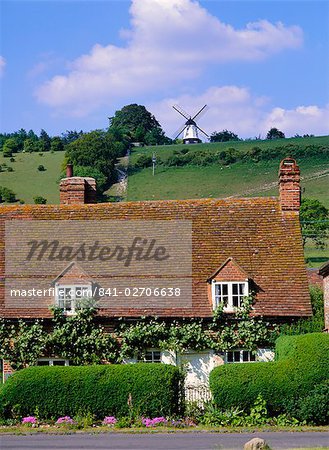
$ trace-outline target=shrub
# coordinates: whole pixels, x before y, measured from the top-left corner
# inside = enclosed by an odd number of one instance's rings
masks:
[[[314,386],[327,379],[329,369],[326,357],[329,351],[329,335],[320,333],[314,333],[297,336],[281,336],[276,343],[276,361],[272,362],[237,365],[225,365],[214,369],[210,375],[210,387],[216,404],[225,409],[233,407],[250,408],[260,393],[266,402],[270,413],[285,412],[288,402],[294,402],[303,397],[307,396]]]
[[[327,380],[322,383],[318,384],[309,394],[297,400],[296,399],[288,401],[286,405],[287,412],[291,416],[296,417],[299,421],[317,425],[327,425],[329,422],[329,380]]]
[[[181,409],[181,402],[182,374],[177,367],[166,365],[143,363],[136,364],[92,366],[62,367],[32,367],[18,371],[7,381],[0,392],[0,414],[10,418],[13,414],[13,410],[19,411],[19,415],[27,415],[37,409],[40,417],[45,418],[64,416],[73,417],[92,414],[97,418],[102,419],[106,416],[124,417],[132,414],[155,417],[160,415],[171,416],[179,413]]]
[[[33,196],[34,203],[37,204],[45,204],[47,203],[47,199],[41,196],[35,196],[34,198]]]
[[[45,171],[46,170],[44,166],[43,165],[39,165],[37,169],[39,171]]]
[[[134,168],[142,168],[151,167],[152,165],[152,156],[150,156],[142,154],[143,155],[139,156],[134,165]]]
[[[0,185],[0,203],[3,202],[12,203],[16,201],[16,194],[10,189],[5,187],[1,187]]]

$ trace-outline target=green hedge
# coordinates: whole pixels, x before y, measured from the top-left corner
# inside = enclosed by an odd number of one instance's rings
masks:
[[[314,333],[297,336],[282,336],[276,342],[276,362],[264,362],[236,365],[226,365],[215,368],[210,375],[210,387],[216,404],[223,410],[232,407],[251,408],[259,393],[264,398],[271,413],[283,412],[287,410],[287,404],[302,397],[306,397],[315,386],[328,378],[329,370],[328,356],[329,352],[329,335],[322,333]]]
[[[125,416],[131,413],[153,417],[161,415],[168,416],[177,414],[181,411],[183,376],[178,368],[170,365],[138,363],[137,364],[72,367],[31,367],[17,372],[5,383],[0,392],[0,409],[3,417],[10,417],[14,414],[21,416],[30,415],[38,411],[39,416],[43,418],[56,418],[60,416],[92,413],[98,418],[103,418],[108,415],[119,417]],[[132,406],[128,406],[128,400],[131,395]]]

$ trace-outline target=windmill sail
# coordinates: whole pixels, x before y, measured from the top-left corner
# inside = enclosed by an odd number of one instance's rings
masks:
[[[177,131],[174,136],[174,139],[177,139],[183,132],[183,142],[191,144],[194,143],[200,143],[201,141],[198,134],[198,130],[204,134],[205,136],[209,137],[208,134],[197,125],[195,119],[201,116],[207,111],[208,107],[207,105],[204,105],[193,117],[187,113],[178,105],[173,105],[173,109],[174,109],[187,120]]]

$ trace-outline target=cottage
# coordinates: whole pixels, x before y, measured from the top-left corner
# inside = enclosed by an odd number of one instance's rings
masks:
[[[325,327],[325,331],[329,333],[329,261],[325,262],[320,268],[318,272],[320,276],[321,276],[323,280],[324,302],[324,311]]]
[[[60,205],[9,205],[0,207],[0,315],[5,318],[31,320],[39,318],[51,321],[49,306],[56,304],[68,314],[74,314],[77,302],[87,295],[98,301],[98,319],[109,328],[121,317],[134,321],[143,316],[155,316],[170,320],[188,318],[211,319],[216,308],[223,303],[225,312],[233,317],[243,298],[251,292],[255,294],[254,315],[260,315],[274,322],[285,322],[312,315],[299,221],[300,193],[300,171],[295,159],[287,158],[280,163],[279,178],[279,197],[183,200],[110,203],[96,203],[96,186],[93,178],[74,177],[71,168],[60,184]],[[196,384],[205,383],[210,370],[218,364],[271,359],[272,353],[260,348],[256,356],[242,348],[219,355],[212,351],[198,352],[192,350],[179,356],[151,347],[145,354],[146,361],[185,364],[188,369],[188,382]],[[69,364],[68,361],[45,358],[39,364]]]

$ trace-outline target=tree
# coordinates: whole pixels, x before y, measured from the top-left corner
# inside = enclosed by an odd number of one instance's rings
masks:
[[[125,149],[124,144],[115,140],[112,134],[103,130],[95,130],[82,136],[68,145],[66,155],[67,160],[76,166],[93,167],[103,174],[106,178],[107,183],[115,181],[115,164],[118,157],[123,156]]]
[[[27,138],[24,142],[23,148],[23,152],[27,152],[31,153],[38,150],[38,141],[36,140],[30,139],[32,138]]]
[[[55,152],[56,151],[63,151],[64,149],[64,145],[60,137],[56,136],[51,139],[51,143],[50,150]]]
[[[6,140],[3,146],[3,156],[6,157],[11,157],[12,155],[12,153],[18,152],[20,148],[19,144],[15,138],[10,138]]]
[[[10,189],[9,188],[0,186],[0,202],[12,203],[16,202],[16,194]]]
[[[301,203],[300,214],[300,218],[304,247],[308,240],[314,242],[317,248],[324,248],[326,244],[325,241],[329,236],[329,212],[327,208],[318,200],[314,199],[310,199],[304,198]]]
[[[51,146],[51,139],[47,133],[43,128],[40,133],[40,141],[42,144],[42,151],[49,151]]]
[[[116,111],[114,116],[111,120],[109,130],[113,128],[119,129],[128,137],[131,142],[136,141],[141,142],[145,142],[145,136],[151,131],[155,129],[157,130],[161,141],[163,131],[159,123],[154,116],[144,106],[135,104],[125,105],[121,110]],[[158,145],[160,142],[156,142]]]
[[[234,141],[238,141],[240,140],[238,136],[234,133],[225,129],[226,130],[224,130],[220,132],[213,132],[210,137],[210,142],[221,142]]]
[[[285,134],[277,128],[272,128],[267,132],[266,139],[269,140],[273,140],[278,139],[285,138]]]
[[[66,130],[66,132],[64,133],[62,133],[62,140],[64,145],[69,144],[73,142],[83,136],[83,132],[81,129],[78,133],[76,130]]]

